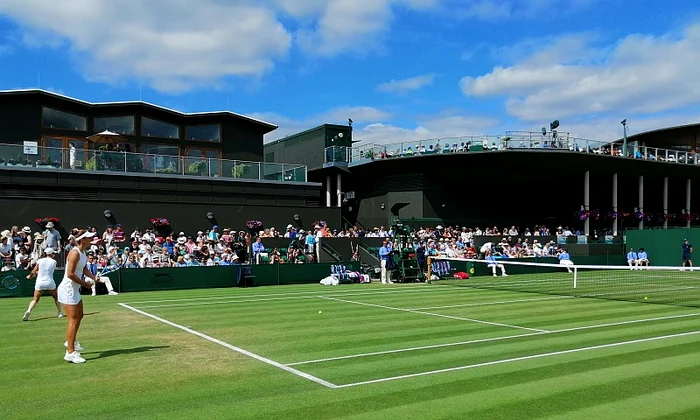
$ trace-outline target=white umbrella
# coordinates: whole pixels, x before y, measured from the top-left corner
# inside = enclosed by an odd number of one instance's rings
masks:
[[[125,138],[119,134],[108,130],[104,131],[87,137],[85,138],[95,144],[117,144],[126,142]]]

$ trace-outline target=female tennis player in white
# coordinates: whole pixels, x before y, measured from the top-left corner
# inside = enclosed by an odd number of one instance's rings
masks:
[[[46,256],[39,259],[31,272],[27,277],[28,280],[36,276],[35,289],[33,299],[23,317],[23,321],[27,321],[33,309],[38,303],[43,292],[48,290],[55,302],[59,319],[64,316],[61,311],[61,307],[57,297],[56,286],[54,279],[54,271],[56,267],[56,260],[54,259],[55,251],[51,248],[46,248],[44,252]]]
[[[58,288],[58,301],[63,304],[68,321],[66,336],[67,340],[64,344],[67,349],[63,360],[74,363],[84,363],[85,361],[78,352],[84,350],[76,340],[77,334],[83,315],[83,305],[79,291],[81,286],[90,288],[97,278],[86,268],[87,258],[85,251],[90,247],[92,239],[96,233],[80,230],[75,238],[76,246],[68,254],[64,278]]]

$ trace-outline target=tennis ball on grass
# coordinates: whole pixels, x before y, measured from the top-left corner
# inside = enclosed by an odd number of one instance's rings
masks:
[[[645,295],[644,300],[648,300],[648,296],[647,298]]]
[[[322,314],[323,312],[319,310],[318,313],[318,314]]]

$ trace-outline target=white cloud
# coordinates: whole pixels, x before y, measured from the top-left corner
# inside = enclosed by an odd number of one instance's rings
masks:
[[[431,85],[436,77],[436,74],[425,74],[409,78],[396,80],[392,79],[391,81],[378,85],[377,90],[381,92],[404,94],[410,91],[421,89],[423,87]]]
[[[334,56],[343,51],[350,51],[363,54],[378,48],[383,37],[388,33],[393,16],[393,8],[402,7],[412,10],[428,10],[439,5],[444,0],[276,0],[277,5],[293,17],[307,19],[301,22],[301,27],[295,34],[296,41],[302,50],[313,55],[329,57]]]
[[[623,137],[623,128],[620,122],[623,118],[609,117],[601,118],[587,118],[565,123],[560,129],[560,133],[567,132],[574,137],[602,142],[608,142],[618,140]],[[628,131],[628,135],[632,135],[662,128],[671,127],[682,125],[700,123],[700,112],[692,113],[685,112],[683,113],[668,115],[658,115],[628,119],[627,125]],[[533,131],[537,131],[540,129],[534,125],[529,128]]]
[[[375,123],[356,128],[353,134],[353,139],[362,141],[362,144],[382,144],[411,143],[421,140],[475,135],[477,136],[495,129],[499,122],[497,118],[466,115],[453,113],[419,117],[415,123],[406,127],[388,123]]]
[[[161,91],[179,91],[217,81],[227,76],[259,76],[273,68],[273,58],[283,56],[291,46],[291,36],[277,19],[273,11],[246,1],[225,2],[214,0],[198,1],[195,8],[189,0],[123,0],[118,2],[106,0],[76,1],[0,0],[0,12],[18,21],[34,39],[57,37],[67,42],[72,53],[80,59],[82,69],[89,79],[113,83],[132,78],[142,79]]]
[[[252,117],[271,122],[279,126],[278,129],[266,135],[265,142],[276,140],[326,123],[344,125],[348,123],[348,118],[351,118],[355,124],[366,124],[387,121],[392,115],[388,112],[374,107],[364,106],[345,106],[334,108],[322,113],[301,119],[295,119],[272,112],[247,114]]]
[[[152,0],[145,2],[138,0],[78,0],[66,2],[47,0],[0,0],[0,13],[16,21],[21,26],[23,42],[29,46],[67,47],[80,69],[88,80],[112,83],[139,80],[162,92],[178,92],[201,87],[218,86],[229,76],[258,78],[273,69],[275,61],[285,57],[294,42],[304,51],[315,56],[330,56],[349,51],[365,54],[379,47],[391,24],[394,8],[401,7],[413,10],[428,10],[445,0],[204,0],[197,2],[195,8],[190,0]],[[279,14],[285,14],[292,19],[280,19]]]
[[[342,51],[348,50],[361,52],[373,49],[378,46],[377,42],[388,30],[392,14],[389,0],[329,0],[319,19],[314,23],[313,27],[307,27],[297,32],[296,38],[302,50],[320,56],[332,56]]]
[[[362,144],[390,144],[404,142],[414,142],[419,140],[471,135],[479,135],[494,129],[499,123],[498,119],[490,117],[484,117],[466,114],[457,110],[452,110],[436,115],[420,116],[413,121],[405,124],[391,123],[392,115],[385,111],[371,107],[341,107],[304,119],[295,119],[272,113],[251,114],[251,116],[275,123],[280,127],[266,136],[265,142],[276,140],[308,129],[326,123],[347,124],[347,117],[353,118],[354,124],[353,139],[362,141]]]
[[[520,62],[508,67],[496,67],[490,73],[477,77],[466,77],[461,80],[460,85],[465,95],[478,97],[495,96],[507,96],[507,113],[529,121],[613,112],[628,114],[651,114],[675,109],[700,102],[700,81],[697,77],[696,65],[700,60],[700,24],[687,27],[679,36],[667,35],[658,37],[642,35],[631,35],[610,46],[595,48],[574,37],[557,41],[549,48],[531,55]]]

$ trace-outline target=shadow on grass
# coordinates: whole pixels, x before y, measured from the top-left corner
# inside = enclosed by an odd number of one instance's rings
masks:
[[[85,358],[88,360],[94,360],[109,357],[123,355],[128,355],[148,352],[161,349],[169,348],[169,346],[143,346],[139,347],[124,349],[118,349],[110,350],[99,352],[86,352],[80,353],[84,356],[91,356]],[[94,357],[91,355],[95,355]]]
[[[58,318],[58,317],[54,315],[55,316],[46,316],[35,318],[31,318],[27,321],[30,322],[34,322],[42,320],[51,319],[58,319],[67,320],[67,317]],[[89,313],[84,313],[84,316],[88,316],[98,314],[101,312],[91,312]]]

